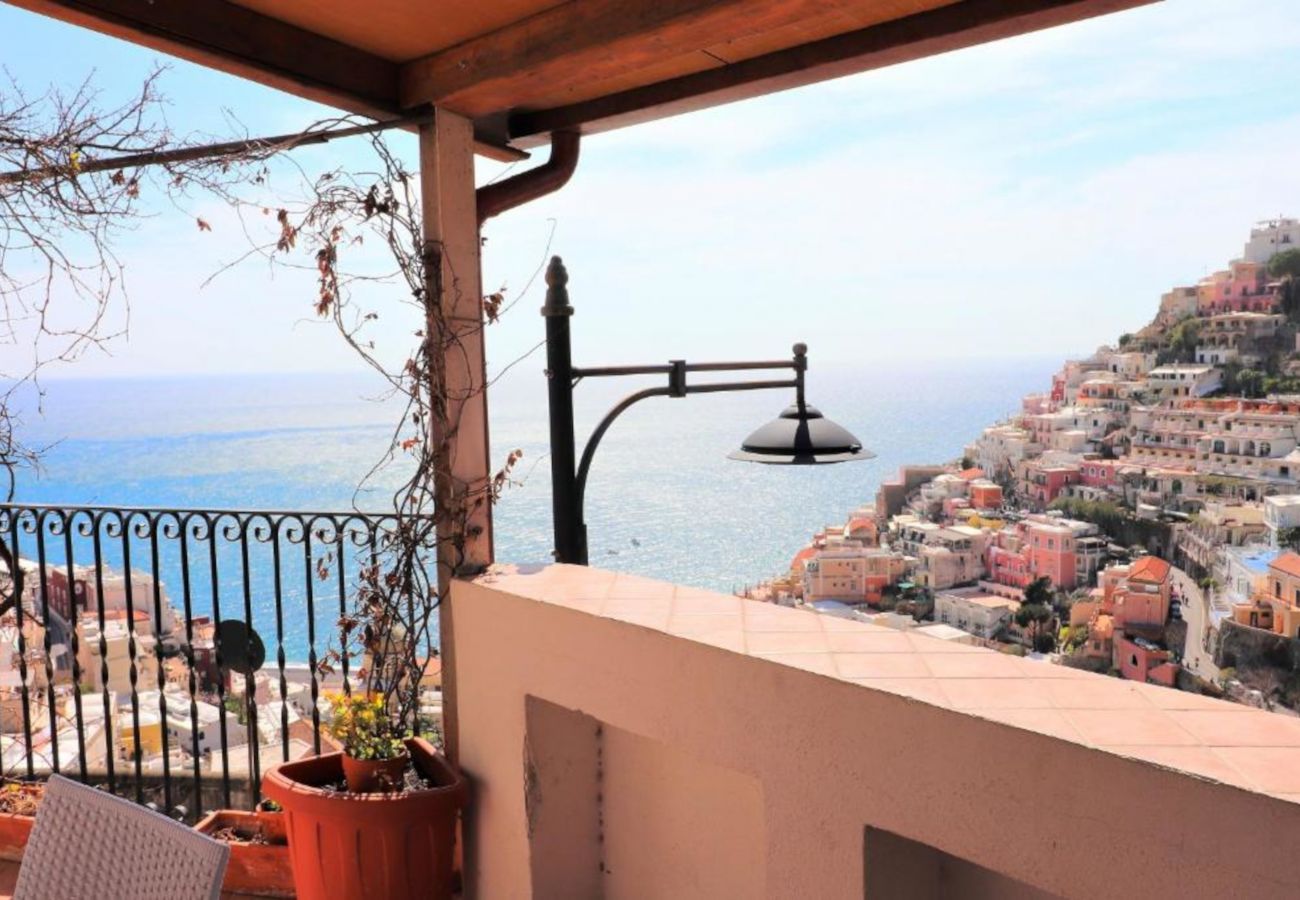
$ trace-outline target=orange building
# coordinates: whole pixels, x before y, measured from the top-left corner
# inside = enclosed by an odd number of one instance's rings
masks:
[[[1134,627],[1162,628],[1168,617],[1172,584],[1170,563],[1154,556],[1144,556],[1127,566],[1114,566],[1103,573],[1102,584],[1104,591],[1103,607],[1114,615],[1116,625],[1122,629]]]
[[[1168,650],[1156,646],[1147,641],[1121,636],[1114,640],[1114,664],[1119,670],[1123,678],[1140,682],[1159,684],[1170,687],[1174,686],[1179,668],[1177,664],[1171,661],[1172,655]]]
[[[1280,555],[1270,563],[1264,589],[1258,592],[1249,603],[1236,605],[1233,609],[1233,619],[1238,623],[1267,630],[1295,638],[1300,638],[1300,554],[1289,551]]]
[[[1003,502],[1003,492],[1000,486],[992,482],[980,480],[971,483],[970,490],[970,504],[976,509],[997,509],[1001,507]]]

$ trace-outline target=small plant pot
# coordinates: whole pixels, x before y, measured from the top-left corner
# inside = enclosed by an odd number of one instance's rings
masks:
[[[0,860],[13,861],[21,861],[34,821],[33,816],[10,813],[0,813]]]
[[[263,793],[284,809],[297,898],[304,900],[439,900],[453,897],[453,866],[457,817],[467,801],[468,789],[464,778],[426,740],[415,738],[405,742],[413,764],[435,786],[427,790],[380,793],[348,793],[332,788],[343,779],[343,754],[337,753],[280,764],[267,772],[263,779]]]
[[[262,897],[294,897],[295,893],[284,814],[260,811],[217,810],[211,813],[194,827],[198,832],[226,841],[231,851],[223,882],[223,891]],[[262,835],[267,843],[255,843],[245,840],[231,840],[221,833],[230,828],[245,836]]]
[[[410,757],[406,754],[391,759],[377,760],[358,760],[344,753],[342,759],[343,771],[348,790],[355,793],[389,792],[402,789],[404,785],[404,776]]]
[[[34,814],[23,812],[0,812],[0,860],[13,861],[21,861],[34,823]],[[6,780],[2,788],[7,799],[22,798],[33,806],[38,805],[45,789],[43,783],[12,781]],[[27,803],[17,804],[25,809]]]

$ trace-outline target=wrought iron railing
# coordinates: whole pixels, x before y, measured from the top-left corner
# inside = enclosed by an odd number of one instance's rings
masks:
[[[6,776],[34,778],[57,771],[193,820],[210,808],[250,806],[258,801],[261,771],[275,762],[330,749],[322,721],[325,691],[349,690],[360,663],[338,644],[337,627],[356,586],[360,568],[373,561],[394,521],[391,516],[345,513],[187,510],[0,504],[0,539],[20,562],[21,601],[0,612],[0,755]],[[16,582],[0,558],[0,596],[11,596]],[[333,674],[321,674],[317,665],[331,648],[341,653]]]

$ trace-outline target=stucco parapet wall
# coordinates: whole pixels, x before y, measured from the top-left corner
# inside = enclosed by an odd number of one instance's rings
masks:
[[[622,622],[985,719],[1300,804],[1300,719],[1160,686],[1142,684],[842,618],[589,567],[546,565],[542,566],[496,566],[477,581],[510,594]]]
[[[1300,721],[1159,687],[1145,686],[834,617],[589,568],[543,565],[495,568],[477,580],[455,583],[449,600],[462,766],[474,787],[466,828],[466,895],[487,898],[604,896],[889,898],[896,897],[1008,897],[1294,898],[1300,895]],[[903,857],[891,835],[922,849],[907,884],[938,871],[953,880],[918,894],[882,886]],[[944,854],[993,874],[994,887],[976,892],[970,870],[939,859]]]

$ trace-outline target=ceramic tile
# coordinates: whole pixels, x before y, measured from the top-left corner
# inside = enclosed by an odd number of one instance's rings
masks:
[[[1169,717],[1191,733],[1204,745],[1216,747],[1300,747],[1300,720],[1263,711],[1194,709],[1196,710],[1168,710]]]
[[[1081,742],[1081,735],[1059,710],[1047,708],[988,708],[978,710],[978,716],[1033,732],[1074,742]]]
[[[629,612],[642,613],[653,612],[662,614],[666,622],[671,610],[671,598],[645,597],[632,597],[621,595],[615,595],[607,599],[602,609],[602,615],[617,617]]]
[[[784,632],[766,631],[748,632],[745,640],[748,651],[752,654],[792,653],[827,652],[829,648],[826,635],[820,631]]]
[[[686,640],[709,645],[742,654],[746,652],[744,634],[736,630],[729,630],[692,632],[680,635]]]
[[[738,634],[743,633],[743,620],[739,613],[726,613],[695,615],[682,615],[675,612],[670,616],[667,628],[671,633],[680,635],[706,631],[716,631],[731,630]]]
[[[1155,707],[1165,709],[1203,710],[1248,713],[1252,711],[1249,707],[1226,700],[1217,699],[1203,695],[1157,685],[1134,685],[1136,691]]]
[[[1172,721],[1164,711],[1149,709],[1068,709],[1063,711],[1066,718],[1079,732],[1085,742],[1098,747],[1121,746],[1190,746],[1198,743],[1192,735]]]
[[[913,650],[905,635],[888,631],[856,632],[836,631],[825,634],[831,649],[838,652],[908,653]]]
[[[545,602],[582,612],[596,615],[600,614],[606,601],[604,597],[579,596],[549,593],[541,599]]]
[[[610,613],[607,609],[604,614],[605,618],[611,619],[663,631],[667,630],[669,619],[669,614],[666,608],[637,608],[633,607],[619,612]]]
[[[924,653],[985,653],[990,652],[986,648],[978,647],[954,641],[948,641],[922,635],[912,634],[905,634],[904,636],[914,651]]]
[[[1108,749],[1112,752],[1153,763],[1162,767],[1190,773],[1215,781],[1253,789],[1253,782],[1213,751],[1204,747],[1184,746],[1115,746]]]
[[[727,614],[740,615],[742,602],[740,598],[704,592],[688,591],[679,591],[672,599],[672,610],[675,615],[702,615]]]
[[[660,600],[671,601],[676,587],[670,583],[635,576],[619,575],[614,582],[610,592],[610,597],[617,597]]]
[[[1270,793],[1300,793],[1300,747],[1275,748],[1255,747],[1218,747],[1214,752],[1253,783],[1259,790]]]
[[[1146,710],[1154,708],[1142,693],[1134,689],[1133,684],[1103,676],[1096,676],[1088,679],[1070,680],[1052,680],[1047,688],[1055,706],[1064,709],[1097,709],[1108,710],[1127,709]]]
[[[825,653],[773,653],[771,654],[750,654],[757,658],[824,675],[833,676],[837,675],[835,667],[830,656]]]
[[[949,678],[937,679],[952,708],[974,710],[999,709],[1035,709],[1052,708],[1052,703],[1041,681],[1028,679],[985,678]]]
[[[1011,678],[1024,677],[1025,671],[1020,661],[992,651],[987,651],[982,653],[969,654],[953,653],[917,653],[916,657],[925,664],[933,675],[942,678]]]
[[[844,679],[868,688],[899,695],[922,701],[936,706],[947,707],[948,702],[937,680],[930,678],[854,678]]]
[[[924,678],[929,674],[921,660],[915,654],[887,653],[834,653],[833,658],[840,675],[846,678]]]
[[[822,631],[818,619],[823,617],[815,612],[785,609],[752,601],[745,605],[743,613],[746,632],[773,631]],[[764,609],[754,609],[755,606],[768,607]]]
[[[1034,660],[1025,660],[1030,664],[1038,667],[1033,673],[1033,677],[1038,678],[1060,680],[1069,680],[1090,679],[1104,677],[1090,672],[1044,661]]]

